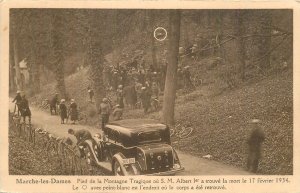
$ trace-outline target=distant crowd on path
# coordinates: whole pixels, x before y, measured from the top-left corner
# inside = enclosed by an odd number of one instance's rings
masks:
[[[146,115],[151,110],[158,110],[157,108],[160,94],[164,91],[165,83],[166,76],[167,64],[158,65],[157,67],[150,65],[146,68],[144,64],[139,64],[135,61],[131,63],[126,65],[106,66],[104,70],[104,75],[106,84],[106,88],[110,91],[114,92],[117,99],[116,103],[123,109],[125,105],[132,109],[142,106]],[[184,66],[186,67],[179,66],[177,73],[177,88],[180,89],[182,88],[187,89],[195,89],[191,77],[190,66]]]
[[[144,63],[140,64],[136,61],[131,62],[133,63],[125,64],[120,64],[115,66],[111,65],[107,65],[104,69],[104,75],[108,89],[116,91],[121,84],[124,88],[130,86],[137,86],[141,85],[144,87],[149,87],[151,91],[152,87],[155,87],[152,89],[157,89],[162,92],[164,91],[165,82],[167,70],[167,63],[154,66],[152,64],[147,67]],[[177,73],[177,82],[185,84],[178,84],[178,89],[183,88],[189,88],[193,87],[192,79],[191,77],[190,66],[186,65],[187,66],[179,65]],[[136,89],[136,92],[140,91]]]

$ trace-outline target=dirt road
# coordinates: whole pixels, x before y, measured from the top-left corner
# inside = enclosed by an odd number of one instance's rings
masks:
[[[182,164],[185,168],[184,172],[177,174],[180,175],[247,175],[251,174],[241,169],[223,164],[218,162],[197,157],[178,151],[178,154]],[[37,127],[45,129],[49,132],[57,136],[64,137],[72,137],[67,132],[70,127],[75,130],[80,129],[86,129],[90,130],[92,134],[99,132],[99,129],[88,126],[83,125],[61,124],[59,116],[51,116],[50,113],[45,112],[36,108],[31,107],[32,115],[32,124]],[[14,107],[14,103],[10,103],[10,111],[13,111]]]

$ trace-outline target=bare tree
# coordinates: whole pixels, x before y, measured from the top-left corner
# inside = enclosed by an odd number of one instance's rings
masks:
[[[153,36],[152,30],[153,32],[155,25],[156,14],[155,16],[155,10],[148,10],[149,12],[150,26],[149,30],[150,28],[150,32],[149,35],[150,33],[151,43],[151,52],[152,60],[152,64],[155,69],[157,69],[157,58],[156,51],[155,38]]]
[[[15,79],[16,85],[18,90],[23,90],[24,85],[22,82],[21,77],[21,73],[19,64],[20,60],[19,59],[19,55],[18,32],[19,21],[20,17],[19,16],[17,13],[12,11],[10,15],[11,19],[11,23],[12,23],[11,27],[12,35],[12,44],[13,50],[12,48],[13,53],[13,57],[15,73]],[[21,12],[20,13],[21,15]]]
[[[103,64],[104,60],[101,38],[102,29],[100,25],[102,24],[99,20],[95,20],[95,18],[99,18],[102,17],[96,14],[98,13],[94,10],[89,10],[88,13],[88,19],[89,27],[86,39],[87,43],[86,61],[90,66],[90,70],[89,72],[91,80],[92,78],[93,86],[95,91],[95,95],[96,107],[98,108],[100,104],[102,99],[105,95],[105,92],[102,71],[103,73]]]
[[[57,84],[56,86],[59,93],[62,98],[67,98],[67,94],[65,85],[64,74],[64,61],[63,40],[63,36],[62,32],[63,24],[63,19],[62,12],[58,10],[53,10],[52,15],[52,20],[51,24],[52,28],[51,27],[52,42],[54,70],[54,72]]]
[[[176,95],[176,78],[178,62],[179,41],[180,39],[180,24],[181,14],[180,10],[170,10],[170,14],[169,27],[170,25],[169,33],[168,52],[168,56],[167,61],[168,59],[167,73],[164,93],[163,114],[164,122],[168,125],[174,126],[175,123],[174,118],[175,101]]]
[[[237,52],[238,61],[239,69],[239,74],[241,79],[244,80],[245,78],[245,45],[244,38],[241,37],[245,34],[245,23],[244,25],[246,11],[244,10],[236,10],[235,13],[236,20],[235,24],[237,24],[234,26],[236,30]]]

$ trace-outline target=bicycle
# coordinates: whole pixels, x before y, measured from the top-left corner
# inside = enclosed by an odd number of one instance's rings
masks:
[[[175,136],[181,139],[189,137],[193,132],[193,128],[189,126],[188,127],[182,126],[180,125],[182,124],[177,124],[179,125],[176,125],[174,129],[170,129],[170,135],[171,137]]]
[[[47,136],[48,140],[46,146],[47,155],[48,159],[55,157],[53,156],[58,156],[59,154],[59,144],[58,146],[60,138],[58,137],[54,137],[52,134],[48,133],[47,132]]]

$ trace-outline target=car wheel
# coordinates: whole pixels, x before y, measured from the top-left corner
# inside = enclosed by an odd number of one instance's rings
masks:
[[[113,170],[114,168],[113,172],[115,176],[124,176],[124,174],[122,170],[121,166],[118,160],[117,159],[114,163],[114,165]]]

